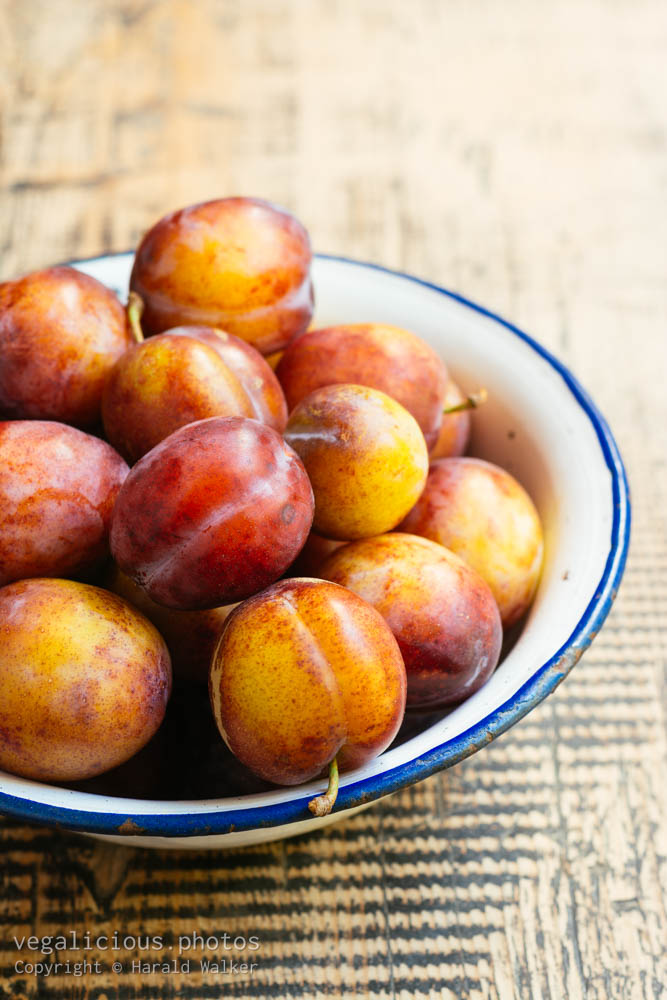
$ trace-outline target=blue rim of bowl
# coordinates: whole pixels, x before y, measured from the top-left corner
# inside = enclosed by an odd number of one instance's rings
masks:
[[[620,452],[606,421],[588,394],[564,364],[530,336],[505,319],[459,294],[420,278],[376,264],[328,254],[316,254],[318,258],[369,269],[406,280],[445,296],[494,321],[526,343],[558,372],[594,427],[611,478],[613,510],[610,550],[601,578],[587,607],[568,639],[511,698],[466,731],[410,761],[385,772],[340,787],[335,813],[361,806],[425,778],[466,758],[510,728],[556,688],[592,642],[607,617],[621,581],[626,561],[630,538],[631,508],[628,482]],[[113,835],[176,837],[209,836],[287,825],[312,818],[307,807],[310,796],[300,796],[286,802],[219,812],[171,813],[94,812],[42,803],[0,792],[0,814],[75,831]],[[73,266],[93,263],[102,259],[128,256],[128,252],[106,254],[65,262]]]

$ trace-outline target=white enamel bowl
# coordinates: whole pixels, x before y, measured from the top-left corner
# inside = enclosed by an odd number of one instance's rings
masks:
[[[219,848],[253,844],[311,831],[350,815],[372,801],[471,755],[516,722],[556,687],[592,640],[607,615],[623,571],[629,538],[630,508],[626,478],[618,450],[604,419],[568,370],[528,336],[484,309],[419,279],[356,261],[320,256],[314,262],[317,325],[350,322],[384,322],[411,329],[427,341],[445,359],[454,377],[470,389],[486,386],[490,401],[476,413],[472,453],[500,464],[512,472],[531,493],[545,525],[546,561],[538,594],[519,639],[487,684],[475,695],[432,726],[358,771],[343,775],[335,813],[323,819],[312,818],[306,804],[324,785],[320,782],[242,797],[175,802],[114,798],[55,787],[0,773],[0,811],[14,816],[67,828],[128,844],[155,847]],[[76,266],[125,295],[133,255],[120,254],[78,262]]]

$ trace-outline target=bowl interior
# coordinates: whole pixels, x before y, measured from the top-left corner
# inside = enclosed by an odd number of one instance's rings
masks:
[[[466,702],[418,734],[356,772],[341,777],[341,800],[351,805],[359,804],[380,775],[393,774],[393,788],[419,777],[417,765],[436,748],[451,748],[441,759],[441,766],[484,744],[485,728],[505,713],[507,724],[525,713],[517,693],[568,644],[595,599],[612,554],[613,533],[619,530],[610,460],[576,384],[528,339],[483,310],[425,283],[375,267],[335,258],[319,257],[314,262],[317,326],[345,322],[386,322],[414,330],[443,357],[457,381],[467,390],[486,387],[490,400],[475,414],[472,453],[508,468],[531,493],[544,523],[546,560],[537,597],[516,643],[486,685]],[[321,783],[234,798],[174,801],[119,799],[53,787],[0,773],[0,791],[29,802],[92,813],[194,817],[238,810],[256,810],[257,822],[281,822],[286,802],[305,801]],[[77,263],[78,267],[116,289],[122,297],[126,294],[132,256],[123,254]],[[468,743],[471,731],[477,741],[473,747]]]

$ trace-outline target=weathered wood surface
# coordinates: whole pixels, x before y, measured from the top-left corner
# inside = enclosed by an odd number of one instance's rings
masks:
[[[260,194],[286,204],[306,222],[318,249],[372,259],[446,284],[514,319],[570,363],[608,416],[627,460],[635,502],[634,542],[624,585],[606,628],[564,685],[515,729],[462,765],[401,794],[320,836],[225,854],[186,855],[123,850],[8,821],[1,827],[2,996],[38,998],[354,996],[596,1000],[663,997],[667,978],[667,793],[665,744],[667,599],[667,465],[665,452],[667,347],[667,12],[663,0],[470,1],[332,0],[115,0],[5,0],[2,10],[2,193],[0,234],[2,278],[58,260],[129,247],[164,210],[227,193]],[[94,933],[258,935],[261,943],[253,976],[113,975],[33,977],[16,974],[13,937],[71,930]]]

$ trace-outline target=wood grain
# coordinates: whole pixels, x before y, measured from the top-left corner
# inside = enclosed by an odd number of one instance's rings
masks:
[[[667,343],[667,10],[662,0],[560,0],[551,4],[388,0],[87,0],[6,0],[1,7],[1,278],[55,261],[129,247],[161,213],[189,202],[230,193],[261,194],[294,209],[310,229],[315,247],[405,268],[479,300],[527,329],[571,365],[609,418],[628,465],[634,497],[634,543],[621,595],[600,637],[562,687],[517,727],[461,766],[416,786],[320,836],[223,854],[167,854],[115,848],[8,821],[2,825],[0,997],[38,998],[371,996],[567,1000],[663,997],[667,976],[667,788],[666,775],[667,465],[665,458]],[[35,977],[16,974],[14,936],[56,934],[73,928],[98,934],[256,934],[261,941],[253,976],[102,975]]]

